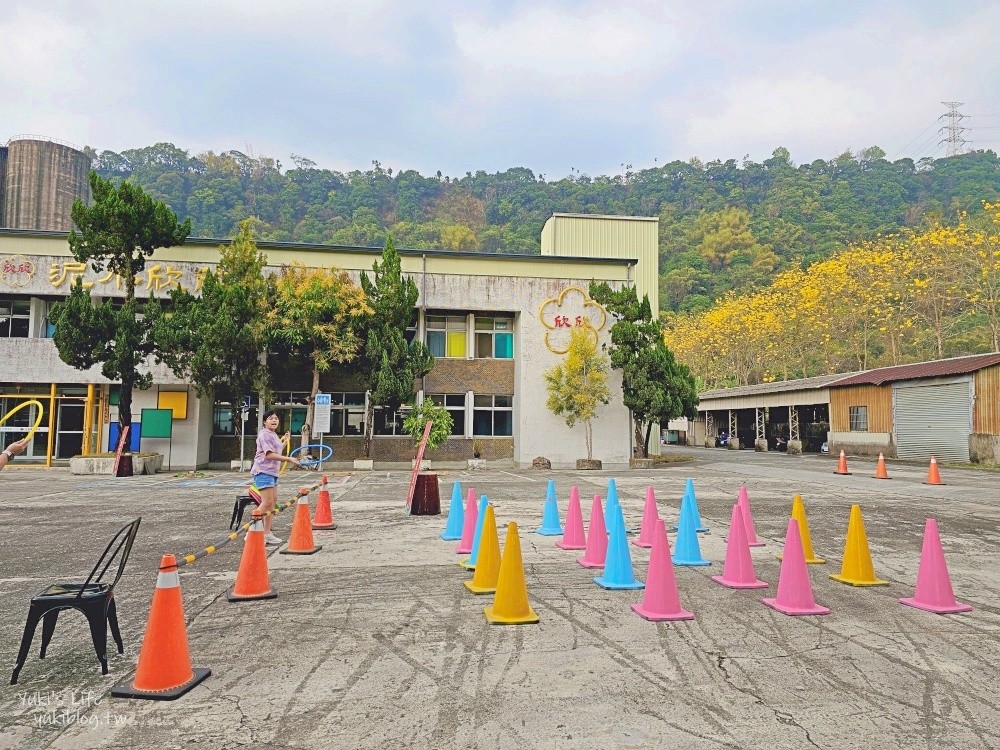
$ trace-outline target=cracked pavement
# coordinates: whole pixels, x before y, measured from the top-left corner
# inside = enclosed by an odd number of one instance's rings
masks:
[[[314,533],[323,550],[312,556],[269,555],[276,600],[228,603],[223,594],[234,578],[242,545],[237,542],[180,571],[192,665],[212,668],[212,676],[176,702],[112,699],[109,688],[133,674],[161,554],[194,552],[223,538],[241,475],[219,471],[196,478],[167,474],[127,479],[70,476],[67,470],[12,468],[0,474],[0,632],[8,666],[14,663],[30,597],[52,581],[82,579],[115,529],[138,514],[144,518],[130,562],[115,593],[126,654],[109,653],[110,674],[102,678],[82,615],[62,614],[45,660],[39,660],[40,627],[18,685],[0,688],[0,750],[55,748],[409,748],[888,748],[994,748],[1000,745],[1000,694],[995,677],[1000,629],[1000,484],[997,472],[943,467],[944,487],[922,485],[927,467],[889,462],[890,482],[873,479],[874,463],[851,458],[852,476],[833,475],[835,459],[694,448],[670,448],[694,461],[651,470],[547,471],[496,468],[440,471],[442,516],[410,517],[403,512],[409,471],[329,472],[336,531]],[[614,475],[629,527],[638,532],[647,484],[655,488],[661,519],[674,524],[686,477],[693,477],[701,519],[712,531],[699,537],[709,568],[676,568],[682,606],[697,615],[692,621],[654,624],[635,616],[629,607],[643,592],[601,590],[571,552],[554,547],[558,537],[538,536],[547,479],[554,478],[563,520],[571,486],[578,484],[586,521],[592,494],[603,493]],[[481,611],[492,599],[469,594],[454,543],[439,540],[454,480],[491,497],[503,543],[507,521],[518,521],[530,603],[542,620],[537,626],[490,626]],[[832,609],[830,616],[788,617],[760,604],[776,587],[785,526],[795,493],[805,499],[814,549],[828,564],[808,566],[816,600]],[[956,596],[976,609],[969,614],[941,616],[902,606],[897,599],[913,595],[924,524],[928,516],[937,518]],[[730,511],[743,481],[748,487],[757,532],[766,545],[751,551],[757,573],[771,588],[734,591],[709,580],[721,571]],[[827,578],[839,571],[851,503],[860,503],[877,575],[891,585],[856,589]],[[295,474],[281,481],[282,501],[316,475]],[[644,581],[650,551],[629,545],[637,577]],[[291,512],[275,521],[278,534],[287,538]]]

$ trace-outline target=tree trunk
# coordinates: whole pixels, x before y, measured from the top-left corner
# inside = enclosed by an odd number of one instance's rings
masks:
[[[586,420],[584,423],[585,429],[585,436],[587,455],[588,460],[593,460],[592,449],[592,425],[590,420]]]
[[[644,443],[643,444],[643,453],[642,458],[649,458],[649,446],[651,433],[653,425],[652,421],[647,423]],[[658,438],[659,441],[659,435]]]
[[[364,449],[364,455],[366,459],[370,457],[372,441],[374,414],[374,405],[369,397],[366,404],[365,416]]]
[[[315,404],[316,396],[319,391],[320,375],[320,371],[314,366],[312,372],[312,384],[305,422],[302,428],[300,447],[303,447],[310,443],[315,417]]]
[[[642,426],[642,421],[638,418],[633,418],[634,432],[634,436],[633,457],[638,458],[644,458],[648,457],[648,433],[645,441],[643,441]]]

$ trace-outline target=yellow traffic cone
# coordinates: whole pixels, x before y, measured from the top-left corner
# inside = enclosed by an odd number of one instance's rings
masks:
[[[479,551],[474,575],[471,581],[463,582],[470,592],[476,594],[484,594],[496,592],[501,564],[501,555],[493,506],[489,505],[486,509]]]
[[[825,560],[815,556],[812,544],[804,503],[801,495],[796,494],[793,499],[793,504],[791,514],[791,518],[797,520],[806,564],[825,564]],[[782,555],[778,554],[777,559],[782,560]]]
[[[841,570],[840,574],[831,574],[829,578],[854,586],[864,586],[887,585],[889,582],[875,578],[870,551],[860,506],[855,504],[851,509]]]
[[[489,622],[495,624],[524,624],[539,623],[539,618],[529,604],[520,546],[517,524],[511,521],[507,528],[507,533],[502,557],[494,602],[492,606],[484,608],[484,615]]]

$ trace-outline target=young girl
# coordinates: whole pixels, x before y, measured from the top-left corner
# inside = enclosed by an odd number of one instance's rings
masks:
[[[276,433],[280,423],[277,411],[271,410],[264,414],[263,424],[264,428],[259,432],[256,442],[256,451],[251,471],[254,486],[261,499],[260,508],[264,515],[265,543],[269,545],[280,545],[283,541],[271,532],[272,512],[276,506],[278,477],[281,461],[298,466],[300,461],[294,457],[282,455],[283,451],[282,441]]]

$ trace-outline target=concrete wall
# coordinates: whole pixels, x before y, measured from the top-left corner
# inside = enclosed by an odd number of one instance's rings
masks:
[[[970,454],[970,461],[974,463],[995,464],[1000,464],[1000,435],[987,434],[981,433],[970,434],[969,442]]]
[[[146,391],[134,391],[131,409],[133,422],[140,422],[142,409],[157,409],[159,391],[184,391],[188,394],[186,419],[173,419],[171,439],[141,437],[140,448],[141,452],[154,451],[164,455],[163,471],[191,470],[207,464],[212,427],[212,404],[205,399],[198,399],[192,387],[182,386],[154,387]],[[109,413],[110,423],[117,423],[119,415],[117,406],[110,406]],[[108,445],[109,426],[105,425],[102,436],[101,449]]]
[[[844,450],[848,455],[875,456],[882,452],[886,457],[896,457],[896,450],[891,433],[855,432],[836,432],[830,431],[828,435],[828,442],[831,455],[839,454],[840,450]]]

